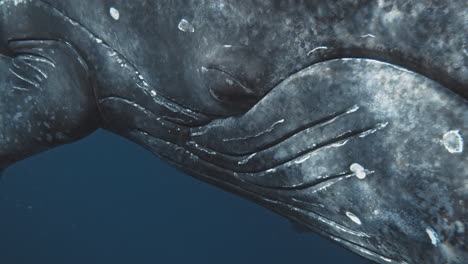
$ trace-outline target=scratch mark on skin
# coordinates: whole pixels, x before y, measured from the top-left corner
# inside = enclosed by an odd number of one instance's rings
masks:
[[[386,127],[389,123],[390,122],[386,122],[384,123],[379,123],[375,128],[368,131],[359,136],[360,137],[362,138],[374,133]]]
[[[376,36],[372,34],[364,34],[366,35],[362,35],[361,38],[376,38]]]
[[[245,164],[253,158],[257,153],[254,153],[250,155],[244,159],[243,159],[239,161],[238,162],[239,165],[241,165]]]
[[[190,145],[191,145],[197,149],[210,155],[217,155],[217,153],[213,151],[203,147],[196,143],[197,142],[192,141],[188,141],[187,144]]]
[[[224,70],[213,66],[208,66],[206,67],[202,66],[202,72],[207,72],[211,70],[221,72],[221,73],[226,75],[227,76],[231,79],[232,83],[235,83],[239,85],[245,93],[251,95],[255,94],[255,92],[253,90],[242,83],[233,75],[227,71]],[[211,90],[210,88],[210,92],[213,93]]]
[[[331,186],[343,180],[344,179],[352,177],[352,174],[347,174],[346,176],[339,178],[333,179],[328,181],[322,186],[316,189],[315,189],[310,192],[311,194],[328,189]]]
[[[19,79],[24,81],[36,87],[40,86],[39,85],[39,84],[20,75],[10,68],[9,67],[9,71]]]
[[[235,141],[247,140],[250,139],[257,138],[274,130],[275,126],[276,126],[279,124],[284,123],[285,119],[280,119],[272,124],[267,130],[257,133],[259,134],[252,135],[242,136],[244,137],[229,138],[223,139],[224,142]]]
[[[314,190],[310,193],[314,193],[323,190],[343,179],[352,176],[352,174],[348,173],[340,173],[340,174],[322,177],[317,177],[319,178],[314,179],[310,182],[306,182],[299,184],[288,186],[269,186],[253,182],[250,181],[243,178],[239,178],[248,183],[253,184],[259,187],[270,189],[279,190],[290,190],[288,191],[297,190],[304,190],[321,184],[327,182],[327,183],[322,186]],[[334,180],[336,181],[331,181]]]
[[[223,127],[223,124],[218,120],[214,120],[215,123],[211,122],[209,126],[204,128],[204,129],[199,131],[191,132],[191,136],[193,137],[205,135],[211,128],[218,127]]]
[[[30,91],[30,89],[22,87],[16,86],[12,86],[13,89],[19,91]]]
[[[164,118],[164,116],[159,116],[151,111],[136,103],[132,101],[119,97],[106,97],[99,100],[98,99],[98,103],[103,103],[107,101],[118,101],[131,106],[146,114],[146,115],[154,117],[154,119],[159,121],[162,118]],[[179,125],[169,120],[164,120],[168,123],[175,126],[179,126]],[[166,127],[165,122],[159,122],[159,124],[160,124]]]
[[[24,60],[13,60],[13,64],[17,67],[22,67],[17,63],[20,62],[26,65],[26,66],[31,68],[38,72],[43,77],[42,80],[47,79],[48,77],[48,75],[41,69],[35,65],[28,62]]]
[[[292,201],[302,204],[310,206],[318,207],[323,208],[325,208],[325,205],[322,204],[318,204],[304,201],[296,198],[291,198]]]
[[[326,46],[320,46],[318,47],[317,47],[311,50],[307,53],[307,56],[309,56],[316,51],[321,50],[325,50],[329,48]]]
[[[26,61],[40,62],[45,63],[49,65],[54,68],[55,68],[55,63],[49,59],[46,58],[38,55],[26,54],[22,54],[15,57],[17,58]]]

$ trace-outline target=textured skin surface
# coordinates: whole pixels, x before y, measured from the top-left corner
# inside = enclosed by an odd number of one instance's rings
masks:
[[[466,224],[468,196],[468,170],[463,138],[467,138],[467,83],[466,46],[467,14],[465,1],[310,1],[290,3],[286,1],[251,1],[240,4],[234,1],[127,1],[18,0],[0,2],[0,70],[2,95],[0,109],[3,143],[0,149],[0,163],[2,167],[39,151],[80,138],[101,126],[133,140],[189,174],[255,201],[309,228],[378,263],[463,263],[468,257]]]

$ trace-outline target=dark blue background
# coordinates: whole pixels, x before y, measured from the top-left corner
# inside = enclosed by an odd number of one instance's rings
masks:
[[[76,143],[60,147],[18,163],[6,170],[0,183],[0,264],[60,264],[179,263],[220,263],[224,264],[245,263],[271,264],[284,263],[337,263],[360,264],[368,261],[314,234],[296,232],[285,219],[253,203],[194,179],[170,167],[142,148],[117,136],[100,130],[89,137]]]

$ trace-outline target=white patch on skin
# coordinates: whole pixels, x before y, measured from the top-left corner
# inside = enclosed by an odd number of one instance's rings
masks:
[[[178,25],[178,29],[183,32],[188,32],[193,33],[194,31],[194,27],[185,19],[181,19]]]
[[[362,223],[361,221],[357,216],[350,212],[346,212],[346,216],[355,223],[359,225],[363,224]]]
[[[455,221],[456,231],[459,233],[464,233],[465,229],[464,224],[460,221],[456,220],[458,221]]]
[[[464,141],[462,136],[459,131],[460,130],[451,130],[444,134],[441,141],[446,149],[451,153],[462,153],[464,149]]]
[[[118,10],[116,8],[112,7],[109,9],[109,13],[114,20],[119,20],[120,16],[120,14]]]
[[[15,114],[13,118],[16,122],[17,121],[23,116],[21,112],[19,112]]]
[[[355,174],[358,179],[364,179],[366,176],[366,172],[364,168],[359,164],[358,163],[354,163],[350,166],[350,170]]]
[[[156,91],[152,90],[151,89],[150,95],[151,93],[151,96],[155,97],[157,95]]]
[[[440,242],[438,234],[432,229],[432,228],[428,227],[426,228],[426,232],[430,239],[432,244],[437,247],[438,246]]]

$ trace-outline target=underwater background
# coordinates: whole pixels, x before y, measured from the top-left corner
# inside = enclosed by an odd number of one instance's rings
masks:
[[[99,130],[90,136],[78,142],[56,148],[13,165],[4,172],[0,185],[0,264],[68,264],[173,263],[236,264],[240,263],[271,264],[287,263],[334,264],[367,264],[372,263],[315,234],[295,231],[286,219],[249,201],[197,180],[171,167],[141,147],[107,131]]]

